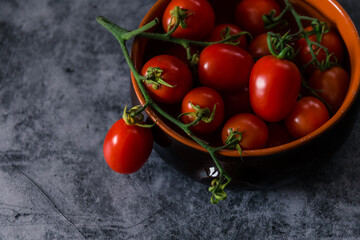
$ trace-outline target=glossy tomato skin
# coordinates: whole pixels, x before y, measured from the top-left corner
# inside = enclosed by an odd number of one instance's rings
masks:
[[[296,139],[300,138],[314,131],[323,125],[327,121],[329,120],[329,114],[327,109],[325,105],[317,98],[308,96],[303,98],[299,100],[288,116],[286,117],[285,122],[287,128],[292,136]]]
[[[255,37],[250,43],[248,47],[248,50],[251,55],[255,58],[260,58],[267,55],[271,55],[270,51],[268,47],[267,40],[267,33],[263,33]]]
[[[184,62],[177,58],[169,55],[160,55],[154,57],[147,62],[145,64],[142,69],[141,74],[145,76],[149,67],[158,67],[163,70],[161,77],[165,82],[169,84],[174,87],[169,87],[164,85],[160,85],[157,89],[154,89],[152,85],[147,83],[144,84],[148,91],[151,97],[157,102],[168,104],[172,104],[176,103],[181,102],[186,93],[192,88],[193,84],[192,74],[190,69]]]
[[[253,111],[264,120],[270,122],[276,122],[285,118],[291,110],[295,104],[301,87],[301,76],[298,68],[293,62],[286,60],[277,58],[271,55],[260,58],[257,62],[256,62],[251,72],[249,84],[249,91],[250,101]]]
[[[205,38],[212,30],[215,24],[215,15],[212,7],[207,0],[172,0],[167,7],[164,12],[162,22],[164,31],[168,33],[168,27],[171,23],[171,16],[170,11],[178,6],[182,9],[189,10],[190,14],[185,20],[187,27],[183,29],[180,25],[171,36],[178,38],[182,38],[194,40],[201,40]]]
[[[226,28],[229,28],[229,31],[231,35],[235,35],[241,33],[242,31],[238,26],[231,24],[222,24],[215,26],[215,27],[212,31],[207,41],[211,42],[215,42],[223,40],[225,36],[224,33],[225,35]],[[247,48],[247,40],[245,35],[242,35],[242,36],[234,41],[235,42],[239,42],[237,46],[242,48],[245,49]]]
[[[211,112],[216,104],[215,117],[212,122],[208,123],[201,121],[196,125],[190,128],[194,133],[201,134],[208,134],[215,131],[222,123],[224,118],[224,103],[222,98],[220,94],[216,91],[210,88],[206,87],[199,87],[193,89],[187,93],[182,102],[182,108],[181,112],[184,113],[195,112],[190,103],[196,106],[197,105],[201,108],[208,108]],[[186,124],[193,122],[195,118],[191,116],[186,115],[181,117],[181,121]]]
[[[235,20],[236,24],[240,26],[244,30],[250,32],[254,37],[262,33],[267,32],[264,26],[264,22],[262,19],[262,15],[269,14],[272,9],[276,10],[276,15],[278,15],[281,11],[280,7],[275,0],[242,0],[237,4],[235,11]]]
[[[153,145],[153,137],[151,129],[147,128],[140,127],[135,125],[127,125],[123,119],[121,119],[115,122],[108,132],[105,138],[103,146],[103,151],[104,157],[106,161],[110,168],[116,172],[123,174],[128,174],[133,173],[140,169],[148,159],[151,153]]]
[[[227,44],[214,44],[205,48],[201,53],[199,59],[199,79],[201,84],[214,89],[220,92],[238,91],[248,83],[251,69],[254,63],[253,59],[249,53],[243,49],[239,47]]]
[[[234,92],[230,92],[223,94],[222,95],[224,101],[225,107],[225,115],[227,119],[239,113],[252,113],[252,109],[250,104],[249,91],[248,87],[246,84],[241,90]]]
[[[328,33],[323,34],[320,44],[327,48],[330,54],[333,53],[331,60],[340,64],[342,63],[344,56],[344,51],[342,42],[339,36],[333,31],[329,31]],[[310,53],[310,48],[307,44],[305,39],[302,38],[297,41],[297,46],[299,50],[298,57],[299,64],[302,66],[306,64],[313,59]],[[320,50],[316,57],[320,63],[325,60],[326,54],[324,50]],[[311,64],[306,68],[306,72],[309,74],[316,69]],[[317,42],[316,35],[312,35],[308,37],[312,41]],[[312,31],[312,26],[308,26],[310,27],[305,28],[305,31]],[[318,48],[314,45],[313,48],[315,50]]]
[[[260,149],[265,147],[267,143],[269,135],[267,126],[265,122],[261,119],[255,115],[250,113],[242,113],[234,116],[227,121],[224,126],[222,130],[222,141],[224,144],[229,134],[230,128],[234,131],[242,132],[242,138],[240,142],[241,149]]]
[[[327,102],[331,107],[332,112],[335,113],[340,107],[347,93],[350,82],[350,78],[348,73],[341,67],[335,66],[323,72],[318,69],[314,70],[310,77],[308,84],[311,88],[320,90],[322,90],[316,93]]]

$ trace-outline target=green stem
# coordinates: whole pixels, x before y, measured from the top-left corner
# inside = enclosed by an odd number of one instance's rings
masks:
[[[199,123],[202,119],[202,116],[201,115],[199,116],[192,122],[185,125],[186,128],[190,128],[190,127],[195,125]]]
[[[123,38],[124,40],[128,40],[140,34],[141,33],[146,31],[150,29],[159,23],[159,21],[157,18],[147,24],[139,28],[129,32],[123,34]]]
[[[302,20],[306,20],[310,21],[319,20],[317,19],[312,17],[306,16],[300,16],[298,17]]]
[[[279,15],[275,17],[274,15],[277,13],[273,12],[270,12],[270,14],[266,15],[263,16],[263,20],[264,20],[266,24],[265,28],[267,29],[271,29],[280,24],[281,23],[288,24],[286,20],[282,20],[282,18],[286,13],[289,9],[289,6],[286,6],[283,10]]]
[[[173,27],[164,35],[168,36],[172,35],[179,26],[181,21],[180,14],[180,7],[176,6],[174,10],[175,10],[175,16],[174,16],[176,20],[176,21]],[[171,25],[171,20],[170,23]]]
[[[146,102],[141,108],[132,113],[133,116],[135,116],[139,114],[144,111],[147,107],[148,105],[149,107],[150,102]]]
[[[297,13],[289,1],[290,0],[284,0],[285,3],[287,8],[289,9],[293,16],[294,17],[299,29],[299,31],[307,43],[307,44],[309,47],[309,51],[312,57],[313,61],[314,62],[315,62],[317,66],[320,66],[321,64],[317,58],[315,53],[313,49],[313,40],[312,42],[309,38],[309,33],[306,33],[305,29],[304,31],[304,27],[301,21],[303,20],[307,20],[312,21],[317,20],[317,19],[306,16],[302,16]],[[323,48],[323,46],[320,47]]]
[[[207,46],[214,43],[192,41],[184,39],[177,39],[165,34],[151,33],[143,32],[153,27],[157,23],[157,19],[147,24],[140,28],[133,31],[128,31],[120,27],[113,23],[109,20],[103,17],[98,17],[96,20],[113,34],[118,41],[127,63],[145,100],[145,104],[141,107],[137,113],[144,110],[148,106],[155,110],[159,114],[183,130],[189,137],[203,148],[209,153],[219,172],[220,178],[219,183],[223,182],[224,178],[227,179],[227,182],[223,189],[231,180],[230,176],[228,175],[220,164],[215,154],[217,148],[210,147],[207,143],[196,137],[189,128],[197,121],[201,120],[196,120],[190,124],[185,124],[179,121],[170,115],[155,103],[148,93],[143,83],[143,77],[138,73],[134,64],[132,61],[126,46],[125,42],[132,37],[138,36],[143,37],[160,40],[174,42],[182,45],[185,47],[189,47],[189,43],[201,46]],[[220,187],[220,183],[215,189],[216,191]]]

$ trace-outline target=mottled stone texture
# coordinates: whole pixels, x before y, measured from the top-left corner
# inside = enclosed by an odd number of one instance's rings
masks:
[[[218,206],[212,206],[205,186],[189,179],[171,168],[154,151],[145,167],[135,174],[123,176],[110,171],[102,157],[102,142],[107,130],[119,117],[125,105],[129,103],[129,72],[117,43],[112,36],[95,22],[95,17],[101,14],[129,29],[135,28],[156,0],[123,0],[119,1],[97,0],[92,1],[78,0],[38,0],[34,1],[16,0],[0,0],[0,239],[224,239],[360,239],[360,124],[358,120],[346,143],[334,157],[314,176],[275,190],[250,192],[244,191],[230,191],[228,200]],[[341,4],[348,10],[359,28],[360,1],[341,0]]]

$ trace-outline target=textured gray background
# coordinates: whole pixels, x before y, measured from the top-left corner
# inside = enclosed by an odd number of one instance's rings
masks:
[[[95,22],[95,17],[101,14],[129,29],[137,27],[141,19],[156,0],[139,0],[129,1],[41,0],[31,1],[0,0],[0,232],[0,239],[207,239],[360,239],[360,124],[358,120],[346,143],[334,157],[317,175],[275,190],[251,192],[241,191],[230,191],[228,200],[217,206],[209,204],[209,195],[204,185],[192,181],[171,168],[154,151],[144,167],[137,173],[125,176],[111,172],[103,160],[102,151],[103,139],[109,127],[120,117],[124,106],[129,103],[129,72],[114,38]],[[341,0],[340,2],[351,15],[355,23],[359,27],[360,2],[356,0]]]

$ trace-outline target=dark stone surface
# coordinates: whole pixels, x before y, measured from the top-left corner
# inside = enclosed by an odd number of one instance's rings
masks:
[[[155,0],[90,1],[50,0],[24,1],[0,0],[0,239],[200,239],[360,239],[360,122],[358,121],[346,142],[335,156],[314,176],[277,189],[252,192],[242,191],[230,191],[228,200],[217,206],[209,204],[209,195],[204,185],[194,182],[172,169],[154,151],[144,167],[135,174],[123,176],[110,171],[102,157],[102,143],[107,130],[120,116],[125,105],[130,103],[129,84],[129,72],[116,41],[94,21],[95,17],[101,14],[129,29],[136,28]],[[340,2],[350,14],[359,29],[360,1],[341,0]]]

